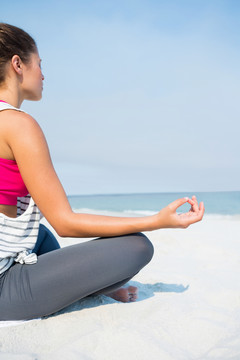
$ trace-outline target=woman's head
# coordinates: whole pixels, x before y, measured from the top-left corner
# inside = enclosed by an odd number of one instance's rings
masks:
[[[13,56],[18,55],[21,60],[24,64],[28,64],[31,60],[31,55],[37,52],[37,47],[35,42],[33,38],[23,30],[17,27],[4,23],[0,23],[0,87],[4,83],[6,76],[7,65],[11,62]]]

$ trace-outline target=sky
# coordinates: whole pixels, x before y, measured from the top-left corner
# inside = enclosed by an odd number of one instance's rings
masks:
[[[116,1],[98,0],[44,0],[37,2],[26,0],[12,0],[1,2],[0,20],[20,27],[31,34],[37,42],[45,78],[43,96],[41,102],[24,102],[21,107],[38,121],[46,136],[55,168],[67,194],[148,193],[155,192],[240,191],[240,109],[239,105],[240,63],[240,2],[236,0],[195,0],[127,0]]]

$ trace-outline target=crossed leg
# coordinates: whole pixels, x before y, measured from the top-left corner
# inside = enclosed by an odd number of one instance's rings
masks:
[[[21,320],[45,316],[53,313],[84,297],[95,294],[105,294],[119,301],[135,301],[137,294],[137,289],[133,287],[120,288],[125,284],[151,260],[153,253],[153,246],[146,236],[140,233],[110,238],[101,238],[55,250],[49,245],[57,240],[49,230],[42,226],[39,237],[46,240],[48,246],[44,245],[46,252],[39,256],[36,265],[25,265],[15,264],[5,274],[0,296],[0,320]],[[38,249],[43,249],[43,240]]]

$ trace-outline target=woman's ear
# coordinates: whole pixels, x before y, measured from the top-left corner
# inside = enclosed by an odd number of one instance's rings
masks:
[[[21,59],[18,55],[14,55],[12,58],[11,62],[12,64],[13,69],[15,70],[18,75],[22,75],[22,64],[23,64]]]

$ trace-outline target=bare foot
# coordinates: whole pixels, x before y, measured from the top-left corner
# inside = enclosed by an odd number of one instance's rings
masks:
[[[125,302],[135,302],[138,296],[138,288],[133,286],[128,286],[127,288],[123,288],[123,287],[114,291],[110,293],[107,293],[106,296],[108,296],[118,301]]]

